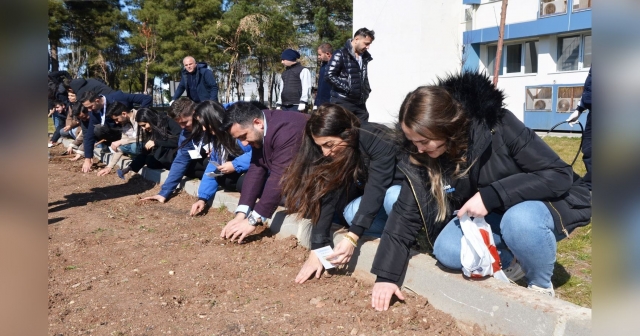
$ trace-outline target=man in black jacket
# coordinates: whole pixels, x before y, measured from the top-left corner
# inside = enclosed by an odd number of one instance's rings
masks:
[[[93,151],[96,140],[94,133],[96,125],[100,127],[105,126],[110,130],[104,132],[110,134],[109,138],[105,144],[110,144],[110,142],[119,139],[121,134],[112,118],[107,118],[106,113],[108,106],[117,101],[122,103],[130,109],[134,107],[134,104],[139,104],[139,108],[146,107],[150,107],[152,103],[152,97],[144,94],[129,94],[118,91],[105,95],[100,95],[91,91],[87,91],[77,100],[90,111],[90,119],[89,126],[84,136],[84,154],[85,160],[81,170],[85,173],[90,172],[93,162]]]
[[[301,112],[305,111],[310,98],[312,82],[310,72],[307,68],[303,66],[297,61],[301,55],[296,51],[292,49],[285,49],[281,55],[281,63],[285,66],[285,70],[278,81],[278,84],[281,89],[279,96],[278,94],[276,105],[278,109]]]
[[[98,94],[103,95],[111,94],[116,91],[110,87],[100,80],[95,79],[91,78],[86,79],[82,78],[72,79],[68,86],[67,91],[75,94],[78,98],[82,96],[85,92],[91,91]]]
[[[313,110],[315,110],[324,103],[330,102],[330,96],[331,88],[330,84],[326,80],[326,76],[329,66],[328,64],[331,59],[333,53],[333,49],[330,43],[322,43],[318,48],[318,59],[321,63],[318,80],[317,91],[316,98],[315,96]]]
[[[331,92],[331,102],[340,105],[354,113],[362,122],[367,122],[369,117],[366,105],[371,89],[369,85],[367,67],[372,58],[368,51],[371,44],[375,38],[374,31],[366,28],[360,28],[355,33],[353,38],[346,41],[345,46],[336,52],[331,59],[326,77],[332,87]]]
[[[218,102],[218,86],[212,70],[208,69],[207,63],[203,62],[196,63],[195,59],[191,56],[188,56],[183,59],[184,70],[183,68],[181,75],[181,80],[176,90],[170,103],[171,104],[177,99],[186,91],[189,98],[196,103],[207,100]]]

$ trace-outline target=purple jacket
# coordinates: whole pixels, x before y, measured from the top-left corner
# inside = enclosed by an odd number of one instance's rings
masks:
[[[301,145],[302,137],[306,123],[310,116],[296,111],[270,110],[263,110],[266,121],[267,130],[261,149],[253,148],[251,163],[245,177],[239,204],[249,206],[262,216],[270,219],[281,201],[281,192],[282,188],[280,181],[282,176],[295,157]],[[256,204],[258,197],[260,201]]]

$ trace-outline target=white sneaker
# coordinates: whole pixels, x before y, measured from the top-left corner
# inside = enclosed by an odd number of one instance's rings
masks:
[[[53,146],[53,144],[49,142],[48,144],[48,148],[54,147]]]
[[[555,292],[553,288],[553,284],[550,288],[545,288],[539,287],[535,285],[530,285],[529,284],[528,289],[547,295],[551,297],[555,297]]]
[[[522,269],[520,265],[517,261],[515,257],[509,266],[505,269],[503,269],[503,271],[509,280],[515,282],[521,279],[525,276],[525,272]]]

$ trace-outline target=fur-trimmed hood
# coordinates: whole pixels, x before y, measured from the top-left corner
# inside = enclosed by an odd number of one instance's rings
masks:
[[[483,124],[490,129],[492,128],[501,120],[505,113],[504,106],[504,95],[502,91],[495,88],[486,74],[473,71],[463,71],[462,73],[454,74],[450,74],[443,78],[437,78],[436,85],[443,87],[461,104],[470,118],[475,120],[479,124]]]

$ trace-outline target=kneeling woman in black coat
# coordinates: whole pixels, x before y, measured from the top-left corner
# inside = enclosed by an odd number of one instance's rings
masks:
[[[556,242],[568,235],[576,227],[588,224],[591,216],[590,193],[583,181],[546,143],[509,111],[503,108],[503,93],[493,87],[487,76],[468,72],[438,81],[437,85],[420,87],[407,95],[400,109],[399,118],[400,135],[404,149],[410,152],[410,158],[397,166],[407,177],[387,224],[373,263],[372,272],[378,276],[372,294],[372,306],[378,310],[386,310],[393,294],[403,299],[397,284],[408,263],[409,249],[419,231],[424,227],[435,258],[446,268],[461,270],[460,252],[462,232],[458,219],[465,214],[471,217],[483,217],[491,227],[505,274],[514,281],[526,276],[529,288],[551,296],[554,294],[551,278],[556,258]],[[457,217],[452,214],[458,209]]]
[[[137,144],[137,148],[141,148],[140,153],[135,157],[127,168],[117,171],[118,176],[123,179],[126,174],[131,171],[137,172],[146,165],[149,169],[170,169],[171,164],[177,153],[179,135],[181,131],[181,127],[171,118],[164,113],[160,113],[150,108],[141,108],[136,113],[135,121],[138,125]]]
[[[358,239],[364,235],[380,237],[388,216],[400,190],[399,185],[403,177],[400,173],[396,174],[396,155],[398,151],[389,128],[381,124],[369,123],[362,125],[355,115],[339,105],[331,104],[323,104],[312,115],[306,125],[300,150],[283,178],[283,194],[288,211],[311,219],[313,224],[311,235],[311,248],[315,249],[330,245],[332,241],[330,230],[335,212],[338,222],[349,224],[349,231],[343,240],[337,244],[332,255],[326,258],[335,265],[348,263],[354,251]],[[303,283],[314,274],[318,279],[324,268],[316,256],[312,252],[296,278],[296,283]]]

